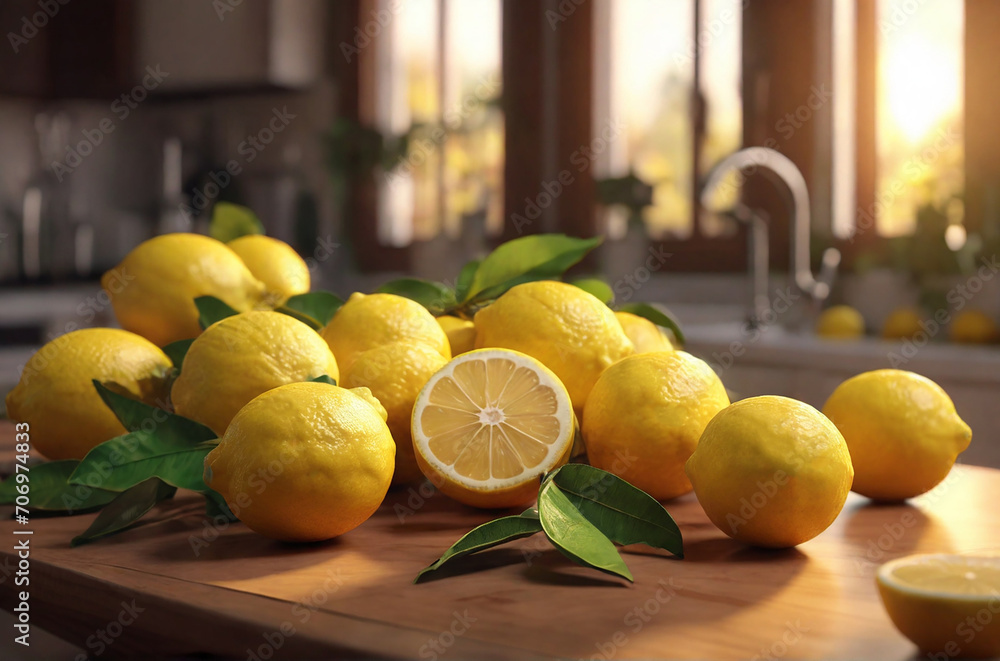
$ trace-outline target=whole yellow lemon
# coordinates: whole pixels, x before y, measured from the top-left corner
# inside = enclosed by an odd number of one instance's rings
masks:
[[[649,320],[629,312],[615,311],[615,315],[627,336],[634,346],[635,353],[643,353],[659,351],[669,351],[674,350],[672,343],[656,324]]]
[[[998,336],[998,328],[994,319],[980,310],[970,309],[961,312],[953,319],[949,327],[949,338],[953,343],[982,344],[990,343],[996,340]]]
[[[97,393],[91,380],[116,383],[134,396],[152,405],[166,407],[166,381],[172,369],[172,362],[157,346],[139,335],[119,329],[92,328],[74,331],[53,339],[38,350],[26,364],[18,384],[6,397],[7,414],[12,421],[28,423],[32,444],[41,453],[51,460],[82,459],[94,446],[127,432]]]
[[[362,352],[344,373],[341,385],[346,388],[367,387],[387,411],[387,423],[396,445],[394,484],[410,484],[423,480],[423,475],[417,465],[411,435],[411,416],[416,398],[431,376],[449,362],[439,352],[425,345],[395,342]]]
[[[276,307],[292,296],[309,292],[311,285],[311,278],[307,264],[297,252],[287,243],[264,235],[253,234],[240,237],[226,244],[240,257],[254,277],[263,283],[266,289],[265,297],[270,304]]]
[[[712,522],[730,537],[755,546],[783,548],[805,543],[825,530],[838,516],[848,496],[854,474],[847,445],[837,428],[816,409],[799,401],[779,396],[761,396],[742,400],[724,409],[709,423],[686,467],[699,502]]]
[[[272,311],[252,311],[223,319],[212,325],[192,343],[184,360],[180,375],[173,384],[171,395],[177,413],[206,425],[221,436],[237,412],[253,398],[272,388],[325,375],[335,380],[339,378],[338,366],[332,352],[317,332],[305,324],[285,314]]]
[[[624,359],[605,370],[590,393],[583,414],[582,432],[590,464],[616,474],[659,500],[671,499],[690,491],[692,487],[684,471],[685,463],[694,451],[707,423],[730,403],[725,389],[715,372],[703,361],[681,350],[638,354]]]
[[[160,347],[178,340],[193,338],[200,334],[199,315],[193,299],[207,295],[214,296],[240,312],[251,309],[260,302],[265,287],[249,271],[239,256],[223,243],[206,236],[184,233],[174,233],[157,236],[142,243],[131,251],[118,266],[103,275],[101,283],[110,298],[116,317],[123,328],[143,336]]]
[[[267,537],[288,541],[316,541],[334,538],[355,528],[375,513],[389,488],[393,470],[395,446],[385,421],[385,411],[366,389],[349,390],[323,383],[305,382],[276,387],[251,400],[234,418],[220,442],[205,458],[205,484],[220,493],[235,515],[251,529]]]
[[[338,311],[323,330],[322,335],[333,352],[341,369],[346,371],[360,353],[379,346],[395,342],[421,343],[429,346],[447,359],[451,358],[450,344],[445,332],[426,308],[411,299],[396,295],[383,293],[370,294],[354,293]]]
[[[823,407],[823,411],[842,433],[849,447],[855,471],[853,490],[869,498],[894,501],[910,498],[930,490],[946,477],[959,455],[971,443],[972,431],[956,412],[953,402],[944,390],[931,380],[910,371],[883,369],[863,373],[847,380],[837,387]]]
[[[475,315],[476,348],[500,347],[519,351],[534,357],[554,372],[565,385],[578,412],[582,410],[592,388],[603,371],[619,360],[633,353],[633,347],[613,312],[598,298],[570,284],[554,281],[536,281],[515,286]]]
[[[893,310],[883,323],[882,338],[892,340],[911,339],[915,335],[922,330],[921,325],[923,318],[920,312],[917,308],[909,307],[904,307]]]
[[[474,324],[472,321],[449,315],[444,315],[436,318],[438,323],[445,332],[448,337],[451,349],[452,356],[455,357],[474,349],[475,339],[476,333]]]
[[[858,311],[852,307],[845,305],[837,305],[823,311],[818,318],[816,326],[816,334],[821,337],[833,339],[855,339],[863,336],[865,331],[864,319]]]

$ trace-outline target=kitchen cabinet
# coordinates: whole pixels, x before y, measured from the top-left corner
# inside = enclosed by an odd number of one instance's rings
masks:
[[[7,45],[0,49],[0,94],[53,99],[76,98],[118,99],[139,84],[149,90],[149,70],[166,72],[154,85],[156,94],[196,94],[307,88],[322,75],[326,5],[320,0],[170,0],[89,0],[85,2],[62,0],[6,0],[0,4],[0,26],[5,27]]]

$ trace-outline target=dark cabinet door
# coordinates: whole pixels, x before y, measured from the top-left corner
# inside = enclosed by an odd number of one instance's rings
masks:
[[[106,98],[118,95],[129,83],[131,77],[133,45],[133,7],[127,0],[3,0],[0,4],[0,26],[6,43],[0,46],[0,94],[46,98]]]

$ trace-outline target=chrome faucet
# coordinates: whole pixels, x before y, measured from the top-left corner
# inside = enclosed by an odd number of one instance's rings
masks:
[[[810,263],[810,232],[811,226],[809,196],[805,180],[801,172],[791,160],[776,150],[762,147],[750,147],[738,151],[726,157],[715,166],[702,187],[701,198],[703,206],[718,187],[726,174],[732,171],[759,171],[774,183],[782,185],[789,193],[791,200],[791,255],[790,266],[793,280],[797,288],[817,302],[821,302],[830,296],[831,286],[841,259],[841,253],[836,248],[827,248],[822,257],[822,265],[818,277],[814,277]],[[761,259],[752,259],[751,264],[760,263]]]

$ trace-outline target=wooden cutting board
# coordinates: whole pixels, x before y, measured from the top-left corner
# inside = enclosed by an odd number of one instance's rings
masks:
[[[73,549],[68,540],[88,526],[94,515],[33,520],[25,527],[4,518],[0,527],[0,604],[9,611],[15,603],[13,529],[30,529],[30,603],[32,623],[106,658],[156,651],[159,655],[205,653],[247,659],[382,656],[434,659],[565,657],[606,658],[911,658],[916,650],[895,631],[879,603],[873,577],[879,562],[915,552],[978,551],[1000,541],[1000,470],[958,466],[941,486],[907,506],[879,506],[853,494],[838,521],[818,538],[793,550],[769,551],[746,548],[715,529],[691,495],[666,504],[684,533],[687,557],[683,561],[645,547],[628,547],[623,556],[635,576],[634,585],[574,566],[538,536],[472,557],[441,579],[413,586],[412,578],[461,535],[491,516],[456,504],[438,493],[393,492],[378,513],[361,527],[339,539],[319,544],[289,545],[264,539],[237,523],[219,531],[205,518],[202,498],[188,492],[157,508],[149,522],[105,541]],[[0,649],[12,649],[12,632],[4,631]]]

